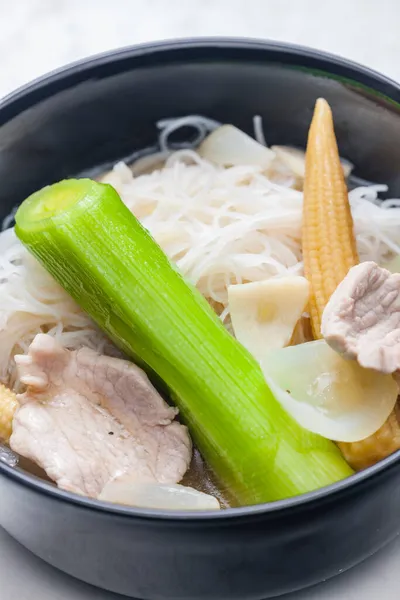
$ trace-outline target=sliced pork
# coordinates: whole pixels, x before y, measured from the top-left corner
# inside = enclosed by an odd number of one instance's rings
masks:
[[[394,373],[400,369],[400,274],[394,274],[372,262],[364,262],[352,268],[333,294],[323,314],[322,323],[322,334],[329,345],[346,358],[357,360],[361,366],[386,373]]]
[[[40,334],[35,337],[26,356],[16,356],[20,379],[27,387],[27,392],[18,396],[20,406],[15,413],[10,446],[17,453],[37,463],[60,488],[96,498],[107,483],[117,477],[128,474],[142,481],[173,483],[180,481],[187,469],[191,459],[191,442],[187,429],[175,420],[178,410],[169,406],[158,393],[142,370],[128,361],[101,355],[87,348],[71,351],[64,349],[51,336]]]

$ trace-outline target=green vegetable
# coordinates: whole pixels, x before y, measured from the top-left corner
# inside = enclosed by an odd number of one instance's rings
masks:
[[[123,351],[159,376],[167,385],[202,454],[237,504],[251,504],[280,499],[313,490],[346,477],[353,473],[333,443],[301,428],[280,406],[271,393],[255,360],[226,330],[200,293],[184,280],[152,238],[123,203],[114,188],[86,179],[62,181],[33,194],[20,207],[16,215],[16,234],[31,252]]]

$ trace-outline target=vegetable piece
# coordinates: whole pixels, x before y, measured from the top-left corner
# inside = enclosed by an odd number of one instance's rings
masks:
[[[398,386],[391,376],[361,368],[356,361],[346,361],[330,348],[324,339],[290,347],[275,351],[264,357],[261,366],[270,388],[285,410],[304,428],[332,440],[351,442],[359,441],[376,432],[387,419],[396,403],[398,392]]]
[[[215,497],[196,490],[192,488],[177,484],[159,484],[151,482],[130,481],[124,479],[112,481],[105,486],[97,499],[104,501],[132,506],[156,509],[179,510],[219,510],[220,506],[219,502]]]
[[[335,136],[331,109],[325,99],[318,99],[316,105],[309,133],[306,156],[306,173],[304,185],[303,221],[302,242],[305,274],[311,285],[310,298],[310,312],[314,337],[321,338],[320,326],[323,311],[331,295],[346,275],[350,268],[359,262],[357,253],[347,189],[341,165]]]
[[[354,469],[359,470],[366,468],[375,464],[400,449],[400,427],[399,423],[400,415],[400,410],[399,403],[397,403],[395,409],[381,428],[372,435],[361,441],[352,443],[341,443],[339,446],[345,458]]]
[[[262,167],[264,169],[268,168],[275,156],[274,152],[260,144],[251,137],[242,131],[231,125],[224,125],[211,132],[198,148],[198,153],[204,158],[220,166],[229,167],[239,165],[253,165]]]
[[[296,324],[304,312],[309,297],[309,282],[302,276],[290,276],[257,282],[228,286],[228,300],[233,329],[236,337],[258,361],[264,358],[268,350],[288,345],[292,337]]]
[[[306,156],[304,151],[290,146],[271,146],[271,150],[274,151],[278,159],[288,167],[295,175],[301,179],[304,179],[305,173]],[[348,161],[344,159],[340,159],[345,179],[349,176],[354,166]]]
[[[18,404],[15,393],[0,383],[0,442],[8,443],[10,437],[12,432],[12,422],[14,414],[18,406]]]
[[[363,440],[353,443],[337,443],[343,455],[351,466],[356,469],[362,469],[375,464],[400,449],[400,414],[399,403],[397,403],[395,408],[381,428],[372,435]]]
[[[57,280],[107,333],[120,349],[158,375],[167,385],[205,459],[238,503],[249,504],[279,499],[312,490],[346,477],[352,472],[333,443],[303,430],[280,406],[271,393],[256,361],[227,331],[198,290],[186,282],[159,247],[124,204],[111,186],[82,179],[64,181],[37,192],[23,202],[16,215],[16,232],[19,238]]]

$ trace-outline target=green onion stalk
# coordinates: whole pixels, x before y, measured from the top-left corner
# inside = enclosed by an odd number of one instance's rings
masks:
[[[347,477],[352,471],[332,442],[305,430],[286,413],[272,394],[256,361],[244,347],[228,333],[201,293],[183,277],[146,230],[124,204],[113,187],[87,179],[65,181],[43,188],[24,201],[17,212],[15,231],[19,239],[122,351],[166,384],[197,446],[223,487],[238,505],[254,504],[286,498],[314,490]]]

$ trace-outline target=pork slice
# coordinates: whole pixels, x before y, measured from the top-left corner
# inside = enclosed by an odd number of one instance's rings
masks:
[[[16,452],[36,462],[59,487],[96,498],[109,480],[128,474],[142,480],[175,483],[181,480],[191,461],[191,442],[187,429],[174,419],[178,411],[167,404],[154,388],[143,371],[128,361],[101,355],[88,348],[72,351],[65,350],[51,336],[40,334],[35,337],[26,356],[17,356],[16,360],[21,382],[27,385],[27,392],[18,396],[20,406],[15,413],[10,446]]]
[[[348,274],[332,295],[323,313],[321,328],[323,337],[332,348],[346,358],[357,360],[362,367],[369,368],[385,373],[394,373],[400,369],[400,274],[393,274],[373,262],[364,262],[352,268]]]

